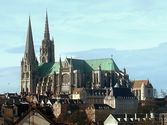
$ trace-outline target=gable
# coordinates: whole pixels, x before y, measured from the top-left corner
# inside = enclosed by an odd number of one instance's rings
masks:
[[[132,80],[133,88],[141,88],[142,84],[143,84],[148,87],[152,88],[152,86],[149,81],[150,80],[134,80],[133,82]]]
[[[118,125],[118,121],[114,118],[112,114],[110,114],[104,122],[104,125]]]
[[[31,111],[29,114],[25,115],[27,116],[25,117],[21,120],[20,121],[18,124],[23,125],[27,125],[31,124],[38,125],[50,125],[51,123],[45,118],[40,114],[34,110],[35,111]]]

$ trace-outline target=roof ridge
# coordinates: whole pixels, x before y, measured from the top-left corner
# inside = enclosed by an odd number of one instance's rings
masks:
[[[85,61],[94,60],[104,60],[109,59],[114,60],[111,58],[99,58],[95,59],[85,59]]]
[[[132,80],[135,81],[150,81],[148,80]]]
[[[84,59],[74,58],[66,58],[69,59],[75,60],[84,61]]]

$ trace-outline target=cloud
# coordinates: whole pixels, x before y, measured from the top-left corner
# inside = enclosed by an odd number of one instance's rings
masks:
[[[153,84],[155,88],[160,89],[167,87],[166,82],[167,84],[166,73],[167,69],[166,65],[167,63],[167,59],[165,58],[167,54],[167,48],[166,50],[167,44],[167,43],[163,43],[156,47],[146,49],[132,50],[117,50],[110,48],[87,50],[89,51],[81,51],[77,52],[65,53],[65,55],[69,55],[73,56],[77,58],[86,59],[90,59],[95,58],[93,59],[100,58],[110,58],[112,54],[113,56],[113,57],[120,69],[126,68],[129,74],[131,79],[149,79]]]
[[[25,47],[23,46],[18,46],[20,47],[11,48],[6,50],[6,52],[16,54],[20,53],[19,54],[21,53],[22,55],[24,52]]]
[[[76,56],[82,58],[87,57],[92,58],[95,54],[98,57],[109,57],[112,53],[115,59],[119,58],[117,62],[121,66],[127,66],[131,72],[133,77],[133,70],[138,71],[137,75],[134,75],[134,78],[142,78],[143,71],[139,69],[144,68],[147,72],[149,77],[149,71],[154,72],[155,76],[155,71],[160,72],[165,71],[161,68],[161,64],[165,67],[163,63],[166,62],[162,58],[166,57],[166,51],[164,45],[157,47],[164,49],[160,50],[153,48],[154,52],[150,49],[139,51],[121,51],[119,50],[142,48],[148,48],[157,46],[158,44],[167,39],[166,34],[167,18],[166,14],[167,8],[166,9],[167,1],[165,0],[125,0],[121,1],[117,0],[107,0],[103,1],[99,0],[87,0],[81,1],[75,0],[71,1],[63,0],[50,0],[44,1],[40,0],[20,1],[21,0],[11,1],[7,0],[0,3],[1,12],[0,13],[1,17],[0,28],[0,36],[1,40],[0,44],[1,48],[1,60],[0,65],[5,67],[7,66],[19,64],[24,52],[26,34],[28,22],[28,16],[31,15],[33,34],[36,53],[39,54],[39,47],[36,43],[41,45],[41,40],[43,37],[45,18],[45,11],[47,7],[49,16],[50,32],[56,39],[55,43],[56,53],[57,55],[61,54],[59,52],[79,50],[85,50],[99,48],[117,48],[117,50],[109,49],[102,49],[87,51],[85,51],[86,56],[83,52],[73,53],[68,53],[68,55]],[[158,79],[164,80],[162,72]],[[160,69],[154,71],[154,66]],[[148,61],[152,59],[152,63]],[[154,77],[152,73],[151,78]],[[136,67],[137,64],[139,68]]]
[[[48,5],[48,10],[51,36],[53,33],[59,45],[60,44],[64,46],[60,48],[65,48],[67,43],[67,42],[71,44],[73,49],[73,46],[77,46],[74,49],[85,49],[98,48],[102,45],[102,48],[109,46],[120,49],[127,48],[129,49],[134,48],[145,48],[157,45],[160,41],[164,41],[166,38],[166,30],[165,28],[167,24],[166,11],[165,7],[163,7],[162,1],[157,3],[155,0],[146,0],[146,2],[143,0],[140,1],[136,0],[123,0],[125,1],[111,0],[99,1],[95,0],[76,1],[68,2],[64,0],[60,1],[58,0],[54,1],[50,0],[46,2],[40,0],[34,1],[23,1],[17,0],[9,5],[8,2],[2,2],[1,6],[1,10],[2,18],[0,25],[0,36],[2,41],[11,41],[6,43],[1,42],[5,47],[9,47],[7,51],[17,53],[23,51],[19,48],[11,49],[12,45],[23,45],[23,41],[25,41],[28,20],[28,16],[31,15],[32,19],[32,27],[33,31],[34,41],[41,41],[44,30],[45,15],[45,11]],[[148,11],[141,11],[148,7],[155,8]],[[144,47],[141,43],[147,43]],[[40,8],[35,7],[40,5]],[[85,46],[82,46],[84,41]],[[163,2],[165,5],[166,3],[164,0]],[[100,44],[103,42],[105,44]],[[122,43],[124,44],[122,47]],[[65,49],[61,49],[61,51]]]
[[[17,54],[23,54],[25,50],[25,46],[17,46],[12,48],[6,49],[7,54],[8,53]],[[39,50],[40,46],[38,45],[33,46],[35,47],[35,51],[38,55],[39,54]]]
[[[152,82],[153,86],[159,90],[167,87],[166,82],[167,84],[166,73],[167,69],[166,65],[167,63],[167,59],[165,58],[167,54],[167,43],[163,43],[158,46],[153,48],[136,50],[118,50],[110,48],[103,48],[76,52],[66,53],[62,53],[64,58],[66,54],[69,57],[85,59],[109,58],[113,58],[120,69],[126,68],[129,75],[132,80],[137,79],[148,79]],[[17,92],[19,91],[20,77],[20,66],[16,67],[0,68],[0,78],[2,89],[0,89],[0,92],[5,92],[10,91]]]

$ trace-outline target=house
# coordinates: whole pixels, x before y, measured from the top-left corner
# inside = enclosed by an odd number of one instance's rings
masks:
[[[42,108],[31,108],[30,111],[23,116],[18,119],[14,124],[17,125],[54,125],[59,124],[61,123],[56,123],[54,120],[54,116],[51,109],[48,107],[44,107]]]
[[[134,94],[138,99],[139,100],[144,100],[153,99],[154,98],[153,94],[153,90],[154,90],[152,85],[149,80],[136,80],[132,81],[132,90]]]
[[[109,114],[113,113],[114,109],[109,106],[105,104],[89,104],[85,110],[85,112],[86,112],[89,123],[93,123],[102,124],[106,118],[107,118]]]
[[[159,118],[160,120],[162,125],[167,125],[167,113],[161,113],[159,114]]]
[[[110,114],[104,122],[104,125],[161,125],[161,123],[159,119],[159,115],[156,116],[152,113],[148,114]]]
[[[104,100],[107,90],[108,89],[86,89],[86,93],[87,97],[86,99],[86,103],[91,104],[104,104]]]
[[[0,122],[1,123],[5,125],[13,125],[14,122],[20,117],[28,111],[29,107],[29,103],[24,100],[24,98],[22,98],[18,95],[15,93],[7,93],[3,95],[1,95],[0,99],[1,97],[0,104],[0,116],[3,118],[0,118],[1,121]]]
[[[136,113],[137,111],[138,105],[138,101],[136,97],[134,95],[129,88],[118,88],[115,86],[116,87],[112,88],[109,90],[108,91],[104,99],[104,104],[106,104],[110,106],[114,109],[114,112],[119,114],[122,113],[120,114],[125,113]]]

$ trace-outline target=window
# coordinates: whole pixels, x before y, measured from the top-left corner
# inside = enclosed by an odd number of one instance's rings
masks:
[[[29,73],[27,71],[26,78],[29,78]]]

